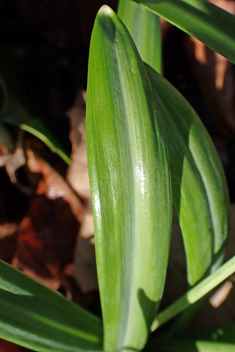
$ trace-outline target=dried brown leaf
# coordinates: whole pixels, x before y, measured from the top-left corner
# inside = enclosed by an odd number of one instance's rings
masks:
[[[82,221],[84,212],[84,208],[82,203],[78,197],[64,179],[59,173],[55,170],[44,160],[35,156],[34,152],[30,149],[26,149],[27,160],[27,164],[30,171],[34,173],[38,173],[42,174],[42,180],[38,183],[37,194],[45,194],[47,198],[51,199],[62,198],[69,204],[74,215],[80,223]]]
[[[21,222],[18,234],[17,249],[12,264],[19,269],[31,276],[38,279],[54,289],[58,289],[61,284],[61,277],[66,266],[73,263],[74,251],[79,224],[72,211],[68,203],[62,198],[58,198],[53,200],[49,199],[43,195],[32,198],[28,212]]]

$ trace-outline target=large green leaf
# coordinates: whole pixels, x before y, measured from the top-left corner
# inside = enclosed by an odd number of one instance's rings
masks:
[[[204,0],[133,0],[136,2],[148,8],[158,15],[189,34],[198,39],[211,48],[227,58],[229,60],[235,63],[235,16],[214,5],[210,1]]]
[[[228,234],[229,212],[229,202],[226,182],[223,170],[218,155],[206,130],[196,113],[178,91],[160,75],[155,72],[148,66],[147,68],[155,93],[158,104],[164,121],[169,150],[172,174],[172,179],[173,199],[178,215],[183,236],[187,261],[188,277],[188,281],[190,285],[194,285],[208,270],[212,264],[212,271],[217,268],[223,258],[224,248],[224,244]]]
[[[69,301],[61,295],[48,289],[32,279],[14,269],[7,264],[0,261],[0,337],[36,351],[49,352],[68,352],[91,351],[102,351],[102,325],[100,320],[80,307]]]
[[[119,17],[124,23],[129,31],[133,39],[143,61],[144,61],[160,73],[162,69],[161,44],[161,35],[160,22],[159,17],[146,8],[137,4],[130,0],[119,0],[118,9],[117,13]]]
[[[161,299],[164,286],[168,256],[170,235],[172,208],[168,163],[162,131],[162,123],[160,115],[155,110],[154,96],[142,61],[126,28],[113,11],[104,5],[97,15],[92,35],[89,59],[87,102],[87,120],[86,124],[88,164],[94,216],[96,256],[104,326],[104,350],[109,351],[130,349],[141,350],[145,344],[154,315]]]

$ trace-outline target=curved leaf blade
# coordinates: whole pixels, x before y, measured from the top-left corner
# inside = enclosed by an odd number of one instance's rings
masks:
[[[143,61],[150,65],[154,69],[161,74],[162,68],[162,60],[161,39],[161,35],[160,20],[158,16],[146,8],[137,4],[130,0],[119,0],[118,9],[117,13],[119,17],[123,22],[126,26],[130,33],[133,39]]]
[[[209,47],[222,55],[235,64],[235,39],[234,35],[235,31],[235,16],[227,12],[208,1],[202,0],[133,0],[136,2],[148,8],[155,13],[166,20],[199,40]]]
[[[36,117],[32,114],[26,112],[26,118],[25,113],[21,114],[13,110],[7,110],[4,110],[0,116],[0,120],[11,125],[19,127],[24,131],[30,133],[39,139],[48,147],[54,152],[58,154],[67,164],[71,164],[71,160],[68,154],[60,143],[50,131],[40,118]]]
[[[147,68],[164,121],[169,150],[172,173],[172,179],[173,199],[178,215],[183,236],[187,261],[188,279],[189,284],[193,285],[206,274],[212,265],[211,271],[216,269],[221,262],[224,251],[224,245],[228,234],[229,218],[229,203],[227,186],[223,170],[219,158],[211,140],[204,126],[195,112],[188,103],[174,87],[161,76],[155,72],[148,66]]]
[[[98,318],[87,312],[80,307],[69,301],[61,295],[43,286],[39,283],[1,261],[0,263],[0,337],[31,349],[42,352],[57,352],[102,351],[102,325]]]
[[[145,345],[152,321],[162,296],[165,279],[169,248],[172,208],[169,170],[162,130],[161,118],[155,111],[154,96],[142,61],[126,28],[111,9],[104,5],[97,15],[92,35],[89,58],[86,132],[89,173],[94,215],[96,256],[104,326],[104,350],[111,351],[128,348],[139,350]]]
[[[174,302],[168,307],[159,313],[157,315],[153,322],[151,330],[153,331],[162,325],[193,304],[202,298],[223,281],[235,272],[235,256],[234,256],[224,264],[215,272],[202,281],[192,288],[189,291]]]
[[[18,83],[17,76],[13,76],[9,71],[4,63],[1,57],[0,62],[1,75],[0,78],[0,94],[1,90],[4,96],[3,105],[0,109],[0,121],[21,128],[22,130],[30,133],[38,138],[54,152],[58,154],[67,164],[71,164],[71,160],[68,153],[55,136],[50,131],[46,125],[38,115],[34,113],[32,109],[25,98],[21,88]],[[17,62],[13,62],[10,64],[17,66]]]

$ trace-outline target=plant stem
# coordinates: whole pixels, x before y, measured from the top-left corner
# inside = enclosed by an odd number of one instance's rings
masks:
[[[181,312],[192,304],[196,302],[208,293],[228,277],[235,272],[235,255],[230,260],[225,263],[221,268],[191,289],[185,294],[168,307],[158,314],[154,320],[151,328],[151,332],[155,330],[162,325]]]

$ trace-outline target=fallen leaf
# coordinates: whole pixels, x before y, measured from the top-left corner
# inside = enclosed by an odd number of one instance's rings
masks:
[[[231,277],[230,279],[225,281],[219,289],[210,297],[209,302],[214,308],[218,308],[228,297],[229,294],[233,287],[234,277],[233,278]]]
[[[72,151],[71,158],[72,162],[69,167],[67,173],[66,178],[72,187],[84,201],[85,210],[84,215],[79,232],[79,237],[77,243],[75,252],[74,269],[73,273],[76,281],[84,294],[98,290],[96,267],[94,245],[94,231],[92,207],[88,173],[86,141],[85,120],[85,106],[86,92],[79,91],[73,107],[67,113],[70,120],[71,131],[69,136],[72,144]]]
[[[1,225],[0,226],[0,259],[8,263],[12,262],[11,261],[16,248],[17,238],[17,233],[19,226],[17,223],[5,223]]]
[[[73,263],[75,246],[79,224],[71,210],[70,206],[63,198],[59,198],[52,200],[48,199],[45,195],[40,195],[31,200],[28,212],[21,222],[18,234],[17,249],[12,262],[13,266],[21,270],[31,276],[38,279],[54,289],[58,289],[61,283],[61,276],[65,267],[69,264]]]
[[[25,152],[27,159],[28,174],[38,174],[41,178],[30,178],[32,182],[36,182],[36,191],[37,195],[31,199],[28,211],[26,215],[22,220],[18,232],[17,249],[11,264],[29,275],[39,280],[48,286],[54,289],[58,289],[62,286],[66,287],[66,282],[63,271],[69,265],[73,265],[74,255],[74,251],[80,222],[83,218],[84,208],[81,201],[64,179],[58,172],[43,159],[36,155],[38,146],[33,143],[29,140],[25,145]]]
[[[33,352],[33,351],[23,347],[17,345],[11,342],[0,339],[0,352]]]
[[[26,149],[27,160],[27,164],[30,171],[34,173],[39,173],[42,175],[42,179],[39,181],[37,189],[37,194],[44,194],[50,199],[62,198],[69,204],[74,215],[80,223],[82,221],[84,212],[84,208],[82,203],[78,196],[74,192],[61,175],[55,170],[44,160],[40,158],[35,156],[34,152],[29,148]]]
[[[0,122],[0,167],[3,167],[8,161],[11,157],[11,155],[14,149],[14,144],[11,136],[8,130],[3,123]]]

